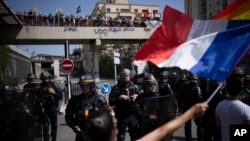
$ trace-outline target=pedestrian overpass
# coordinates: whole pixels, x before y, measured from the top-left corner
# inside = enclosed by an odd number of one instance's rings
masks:
[[[142,27],[83,27],[69,26],[71,27],[41,26],[24,26],[16,16],[9,8],[4,1],[0,1],[0,44],[3,45],[60,45],[64,45],[65,49],[65,57],[69,59],[69,44],[89,44],[92,52],[92,68],[95,72],[99,72],[99,57],[98,50],[101,45],[110,44],[143,44],[151,35],[155,29]],[[99,73],[95,73],[95,77],[98,82],[99,80]]]
[[[153,33],[154,29],[147,28],[141,27],[66,27],[44,26],[23,26],[19,27],[13,26],[8,26],[10,27],[0,28],[0,44],[29,45],[64,44],[67,40],[69,44],[90,44],[95,43],[96,40],[100,40],[102,44],[135,44],[139,43],[140,44],[145,42],[150,36]]]

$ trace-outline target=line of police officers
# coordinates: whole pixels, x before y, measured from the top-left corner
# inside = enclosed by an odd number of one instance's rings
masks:
[[[78,83],[82,90],[81,94],[74,96],[70,99],[66,108],[65,119],[67,124],[76,134],[76,141],[85,141],[83,132],[85,117],[87,117],[90,109],[103,108],[110,106],[114,107],[118,131],[117,141],[125,141],[125,135],[128,129],[131,141],[134,141],[144,135],[168,121],[176,117],[176,112],[182,113],[196,103],[206,100],[218,86],[217,82],[207,79],[202,80],[195,75],[190,73],[187,78],[184,73],[179,75],[175,72],[170,76],[168,71],[163,71],[158,80],[151,74],[145,74],[142,86],[142,92],[139,87],[131,81],[130,69],[123,69],[119,75],[119,80],[117,84],[113,86],[110,94],[108,100],[102,95],[98,94],[94,84],[94,80],[91,75],[84,75],[80,77]],[[23,139],[27,141],[43,136],[44,141],[48,141],[51,137],[52,141],[56,141],[57,125],[57,110],[58,102],[62,97],[62,93],[58,84],[51,80],[51,75],[47,72],[41,72],[40,79],[36,78],[34,74],[28,74],[27,79],[28,84],[24,86],[24,91],[21,93],[16,93],[14,86],[5,86],[1,88],[0,103],[0,138],[6,140],[12,140]],[[218,102],[226,98],[227,93],[222,88],[209,104],[210,108],[202,118],[195,118],[194,120],[197,127],[197,136],[199,141],[213,141],[220,140],[220,130],[215,126],[214,117],[214,112]],[[191,120],[185,124],[185,135],[187,141],[193,141],[191,129]],[[242,100],[249,103],[249,91],[247,88],[250,81],[245,81],[244,85],[245,91],[242,95]],[[235,70],[233,75],[241,75],[242,71]],[[171,140],[171,138],[167,137],[163,140]],[[250,79],[246,75],[246,80]],[[51,132],[49,135],[49,125]],[[43,133],[40,132],[43,127]]]
[[[133,141],[146,134],[168,121],[176,117],[176,113],[180,114],[184,112],[193,105],[199,102],[204,101],[212,94],[214,90],[218,87],[219,83],[208,79],[199,79],[196,75],[189,73],[188,74],[184,73],[179,75],[174,71],[169,79],[169,72],[165,71],[162,72],[158,80],[151,74],[145,74],[143,79],[142,92],[137,85],[132,82],[130,77],[131,75],[129,69],[123,69],[119,75],[118,83],[113,86],[107,102],[103,96],[98,95],[94,87],[94,79],[90,76],[84,76],[79,79],[79,84],[83,91],[80,96],[72,97],[67,107],[65,119],[67,123],[76,133],[76,141],[85,141],[84,136],[81,131],[84,129],[84,117],[88,116],[88,111],[94,107],[101,108],[110,106],[114,107],[118,131],[117,141],[125,141],[125,135],[128,130],[131,141]],[[214,118],[215,109],[218,103],[227,97],[227,93],[223,88],[218,91],[216,95],[209,104],[210,107],[207,113],[201,118],[195,118],[194,121],[197,127],[197,133],[198,141],[215,141],[220,140],[220,130],[215,125]],[[191,129],[191,120],[185,124],[185,136],[187,141],[193,141]],[[247,90],[243,95],[245,100],[249,100],[248,96],[249,94]],[[235,70],[234,75],[238,75],[243,72],[236,71]],[[167,137],[163,140],[171,140],[171,137]]]
[[[34,73],[29,73],[27,76],[27,84],[25,84],[22,91],[17,91],[16,87],[10,85],[2,86],[0,94],[0,136],[1,140],[8,141],[24,140],[27,141],[42,140],[42,134],[43,136],[43,141],[56,141],[57,133],[57,109],[59,100],[62,99],[62,91],[58,84],[52,80],[50,73],[45,71],[40,74],[40,78],[37,78]],[[51,127],[51,129],[48,128]]]

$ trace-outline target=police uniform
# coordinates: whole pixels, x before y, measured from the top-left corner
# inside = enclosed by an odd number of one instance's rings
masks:
[[[41,139],[42,137],[42,113],[43,115],[42,108],[42,98],[40,86],[41,80],[34,75],[33,73],[29,73],[27,77],[27,81],[28,83],[24,85],[22,93],[17,95],[16,101],[18,108],[16,112],[17,118],[16,131],[17,129],[17,137],[26,141],[32,141],[35,139]]]
[[[212,141],[210,140],[216,141],[220,141],[221,139],[220,128],[216,126],[215,121],[215,110],[219,102],[220,102],[225,99],[226,99],[225,91],[226,90],[221,88],[215,95],[211,100],[209,103],[209,107],[202,118],[203,119],[204,131],[204,141]],[[219,85],[219,83],[215,81],[209,80],[211,79],[205,79],[207,80],[202,80],[201,86],[203,98],[204,101],[207,100],[216,89]]]
[[[5,85],[7,86],[3,86],[0,91],[0,139],[4,141],[12,141],[16,140],[15,131],[15,123],[16,111],[15,113],[16,108],[14,103],[15,101],[16,92],[15,91],[15,87],[13,86],[9,86]]]
[[[144,101],[149,98],[158,97],[160,97],[160,94],[158,93],[157,82],[153,75],[151,74],[146,74],[144,78],[143,79],[143,90],[144,92],[139,95],[136,100],[134,108],[134,112],[139,122],[139,129],[138,133],[140,137],[146,134],[160,126],[159,121],[154,119],[148,118],[148,121],[145,123],[143,123],[143,113],[146,105],[144,105],[145,103]],[[156,91],[152,91],[147,87],[153,87],[151,86],[156,87],[155,90]],[[142,124],[147,124],[147,126],[145,129]],[[155,116],[160,116],[155,113],[154,112]],[[154,111],[151,112],[153,112],[157,111],[155,108]]]
[[[57,110],[58,104],[60,99],[62,99],[62,91],[59,85],[55,82],[51,81],[51,75],[47,72],[42,72],[40,76],[40,77],[42,81],[41,85],[43,101],[43,108],[44,112],[43,117],[43,133],[44,141],[49,141],[51,135],[52,140],[52,141],[56,141],[57,133]],[[51,88],[54,89],[55,93],[55,94],[48,93]],[[50,136],[49,133],[49,128],[51,125],[51,134]],[[50,81],[46,82],[45,81],[47,80],[43,80],[47,78]]]
[[[79,95],[73,96],[69,101],[66,108],[65,115],[65,119],[67,124],[76,134],[76,136],[75,141],[85,141],[81,133],[81,131],[75,129],[78,127],[82,130],[83,129],[84,121],[84,117],[88,114],[88,110],[92,109],[95,107],[100,108],[104,108],[108,106],[107,103],[107,102],[104,96],[97,94],[96,90],[92,87],[94,87],[94,79],[89,75],[84,75],[80,77],[79,81],[79,85],[89,85],[89,89],[90,91],[86,93],[83,92]]]
[[[159,91],[160,95],[162,96],[166,95],[170,95],[173,94],[173,91],[169,83],[168,77],[169,75],[168,71],[164,71],[160,73],[160,77],[158,81]]]
[[[198,80],[199,80],[197,76],[193,74],[190,74],[189,78],[184,84],[181,90],[180,90],[178,103],[179,107],[179,110],[184,113],[186,111],[195,104],[202,101],[202,96],[201,89],[199,85]],[[194,120],[197,127],[197,133],[198,141],[202,140],[203,136],[203,125],[202,120],[201,118],[197,118]],[[191,141],[192,139],[191,124],[191,120],[185,123],[185,133],[186,141]]]
[[[110,106],[114,106],[115,114],[118,122],[117,123],[117,128],[119,132],[118,131],[117,141],[124,141],[125,139],[126,129],[128,126],[128,131],[130,135],[131,141],[133,141],[137,139],[137,127],[138,123],[134,115],[133,110],[134,103],[133,98],[132,96],[140,94],[139,93],[139,89],[137,85],[133,84],[130,80],[130,71],[127,69],[123,69],[120,73],[120,80],[118,84],[112,87],[111,92],[109,96],[109,102]],[[120,98],[120,96],[124,96],[124,95],[128,97],[128,99],[126,100]],[[124,79],[128,79],[125,83]]]

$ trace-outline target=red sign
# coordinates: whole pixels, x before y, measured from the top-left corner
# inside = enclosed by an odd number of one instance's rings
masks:
[[[64,59],[61,65],[62,69],[66,72],[71,72],[74,68],[74,62],[73,61],[69,59],[65,59],[65,61]]]

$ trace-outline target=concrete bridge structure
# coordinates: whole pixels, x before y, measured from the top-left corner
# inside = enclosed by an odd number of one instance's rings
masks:
[[[152,29],[141,27],[66,27],[44,26],[24,26],[16,16],[9,8],[4,1],[0,1],[0,44],[5,45],[56,45],[63,44],[65,47],[65,57],[69,59],[69,44],[89,44],[92,52],[92,66],[95,71],[99,73],[99,64],[98,62],[99,58],[98,54],[98,50],[101,45],[108,44],[141,44],[145,42],[150,36],[154,31],[154,29]],[[98,73],[94,76],[98,82],[99,80],[99,75]]]

